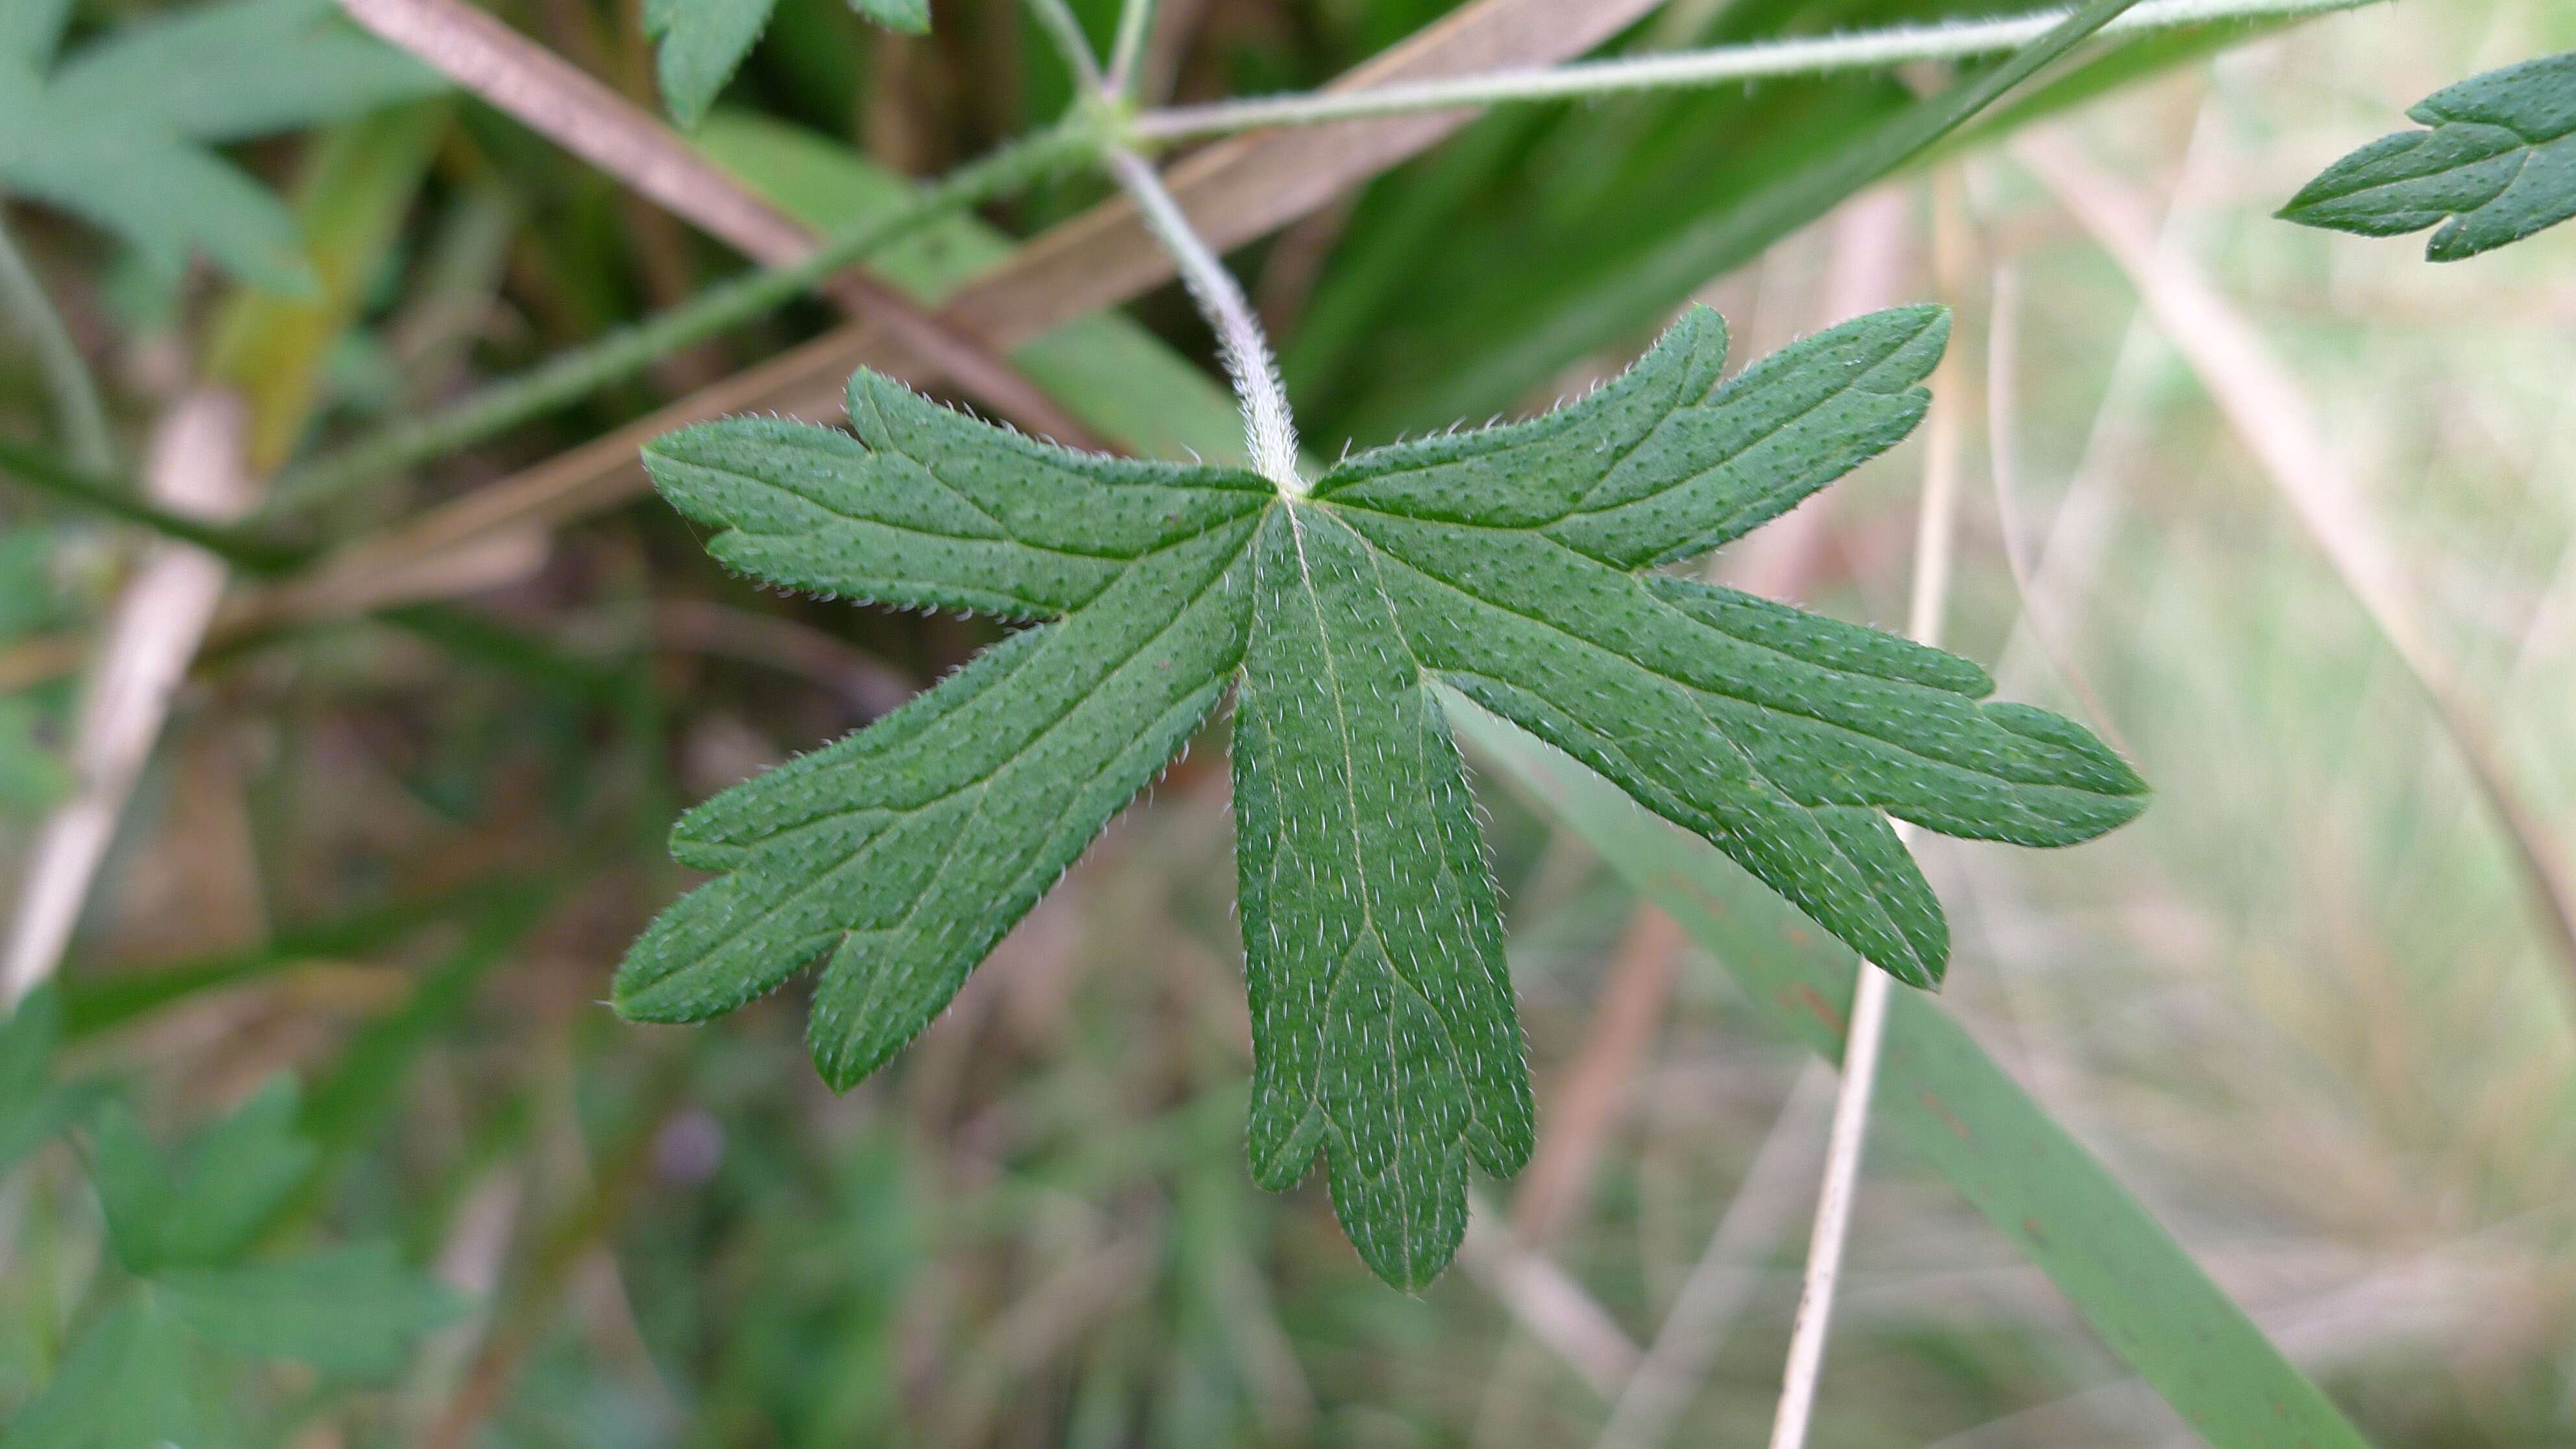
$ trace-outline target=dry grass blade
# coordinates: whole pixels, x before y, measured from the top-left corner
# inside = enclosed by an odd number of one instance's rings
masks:
[[[129,797],[215,609],[227,572],[222,562],[190,545],[165,542],[153,545],[117,600],[98,662],[81,699],[73,754],[77,788],[48,817],[35,843],[0,962],[0,1014],[10,1009],[55,973]],[[148,465],[147,486],[155,504],[215,522],[237,517],[255,500],[256,485],[243,464],[246,414],[231,394],[204,390],[184,397],[161,421]]]
[[[262,607],[298,617],[365,606],[367,575],[384,563],[459,544],[483,532],[557,524],[614,506],[647,488],[636,452],[642,441],[681,425],[732,412],[765,411],[808,417],[834,417],[847,374],[863,364],[901,375],[900,340],[878,316],[847,325],[748,371],[693,394],[643,420],[361,543],[327,567],[326,582]],[[1198,231],[1222,251],[1307,214],[1351,187],[1427,149],[1465,123],[1460,115],[1435,115],[1359,121],[1228,141],[1194,153],[1163,177]],[[938,313],[942,326],[990,351],[1004,352],[1069,321],[1133,298],[1173,277],[1174,263],[1148,235],[1133,204],[1121,198],[1103,203],[1039,236],[1005,264],[964,289]],[[1336,80],[1330,91],[1565,59],[1588,51],[1654,8],[1658,0],[1604,0],[1568,11],[1558,0],[1477,0]],[[452,0],[354,0],[353,9],[409,12],[426,3],[463,9]],[[469,10],[478,35],[492,23]]]
[[[1563,1073],[1562,1084],[1546,1105],[1541,1136],[1513,1194],[1512,1216],[1520,1243],[1535,1250],[1552,1246],[1571,1224],[1619,1119],[1621,1107],[1661,1028],[1685,939],[1678,925],[1656,906],[1640,904],[1624,936],[1585,1042]]]
[[[1763,1269],[1754,1261],[1790,1228],[1794,1213],[1817,1166],[1821,1136],[1833,1096],[1833,1077],[1820,1063],[1811,1061],[1800,1071],[1775,1123],[1762,1141],[1697,1263],[1689,1273],[1648,1349],[1620,1395],[1594,1449],[1648,1449],[1666,1442],[1715,1361],[1730,1325],[1758,1287]]]
[[[1535,1338],[1607,1400],[1616,1397],[1640,1363],[1640,1350],[1603,1307],[1551,1258],[1522,1248],[1512,1230],[1485,1203],[1471,1195],[1469,1223],[1457,1260]]]
[[[2377,526],[2357,483],[2340,465],[2296,376],[2226,298],[2188,261],[2156,245],[2156,226],[2147,204],[2059,138],[2034,136],[2014,146],[2015,157],[2045,184],[2127,274],[2162,331],[2186,360],[2304,529],[2425,692],[2506,834],[2561,966],[2576,980],[2576,888],[2560,846],[2529,800],[2454,665],[2449,647],[2429,623],[2404,564]]]
[[[341,0],[352,17],[385,40],[421,58],[473,93],[764,266],[784,266],[803,260],[817,244],[813,233],[692,150],[684,139],[573,65],[461,0]],[[987,406],[1027,428],[1070,442],[1090,442],[1088,431],[992,350],[881,284],[852,269],[826,287],[840,306],[884,329],[889,353],[886,370],[920,380],[942,374]]]

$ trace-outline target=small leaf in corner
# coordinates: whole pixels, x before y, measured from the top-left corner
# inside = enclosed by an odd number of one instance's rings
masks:
[[[764,33],[778,0],[646,0],[644,19],[645,32],[659,42],[657,71],[664,102],[676,125],[693,130]],[[850,0],[852,10],[887,29],[914,34],[926,33],[930,27],[929,0]]]
[[[2492,71],[2437,92],[2409,110],[2409,116],[2430,129],[2394,133],[2350,153],[2309,183],[2276,215],[2293,223],[2375,237],[2402,235],[2444,222],[2427,244],[2427,258],[2435,262],[2466,259],[2519,240],[2576,215],[2576,51]]]

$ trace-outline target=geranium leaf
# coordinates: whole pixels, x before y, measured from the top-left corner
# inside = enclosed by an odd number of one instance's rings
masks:
[[[1350,458],[1294,499],[1241,470],[1114,461],[1042,445],[939,408],[870,373],[852,381],[852,437],[802,424],[746,419],[683,430],[646,449],[655,480],[733,568],[808,591],[1038,620],[886,720],[699,806],[673,833],[680,860],[721,874],[657,920],[619,968],[615,1004],[638,1020],[697,1021],[740,1005],[827,956],[811,1019],[817,1062],[836,1086],[871,1072],[930,1020],[1005,931],[1181,744],[1232,681],[1240,894],[1256,1052],[1250,1147],[1257,1180],[1285,1188],[1326,1155],[1336,1209],[1366,1262],[1391,1284],[1419,1288],[1448,1262],[1464,1230],[1466,1167],[1511,1174],[1531,1149],[1530,1096],[1494,903],[1458,757],[1431,688],[1445,682],[1584,761],[1646,806],[1718,845],[1834,934],[1910,982],[1937,984],[1948,952],[1940,906],[1887,822],[1891,814],[1948,834],[2042,846],[2078,842],[2129,820],[2144,804],[2139,778],[2078,725],[2033,708],[1979,703],[1992,684],[1967,660],[1653,569],[1735,539],[1906,436],[1948,329],[1938,308],[1881,312],[1809,339],[1723,383],[1723,324],[1694,309],[1624,378],[1532,422],[1400,444]]]
[[[2348,154],[2308,184],[2277,215],[2300,224],[2378,237],[2408,234],[2444,222],[2427,243],[2428,260],[2453,261],[2479,255],[2576,216],[2576,51],[2488,72],[2439,91],[2409,110],[2409,117],[2430,129],[2394,133]]]

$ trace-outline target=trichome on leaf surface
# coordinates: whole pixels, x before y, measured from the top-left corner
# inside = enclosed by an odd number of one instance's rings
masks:
[[[809,1024],[817,1065],[836,1088],[857,1083],[926,1026],[995,943],[1180,748],[1233,684],[1238,872],[1256,1062],[1249,1137],[1254,1177],[1282,1190],[1325,1154],[1335,1209],[1364,1261],[1399,1288],[1426,1285],[1452,1257],[1465,1228],[1467,1164],[1508,1176],[1532,1148],[1531,1096],[1496,905],[1458,756],[1431,686],[1444,682],[1600,772],[1649,809],[1711,841],[1840,939],[1910,984],[1937,985],[1948,954],[1944,916],[1888,816],[1952,835],[2038,846],[2081,842],[2133,818],[2145,801],[2139,777],[2079,725],[2033,707],[1979,703],[1992,681],[1965,659],[1658,570],[1738,538],[1902,439],[1921,418],[1949,324],[1941,308],[1879,312],[1807,339],[1722,383],[1723,322],[1695,308],[1618,381],[1534,421],[1400,443],[1346,459],[1297,497],[1242,469],[1120,460],[1068,451],[972,420],[866,371],[851,379],[851,435],[782,420],[736,419],[680,430],[645,451],[655,481],[729,567],[795,589],[1034,621],[892,716],[704,803],[673,831],[679,860],[723,875],[674,904],[631,948],[614,985],[617,1009],[639,1021],[701,1021],[753,1000],[827,953]]]

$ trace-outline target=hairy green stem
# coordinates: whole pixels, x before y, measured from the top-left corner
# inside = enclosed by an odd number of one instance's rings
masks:
[[[50,298],[4,224],[0,224],[0,308],[7,312],[31,348],[46,384],[66,454],[78,469],[95,474],[109,474],[117,464],[103,403],[86,363]]]
[[[642,372],[660,358],[774,309],[817,286],[830,275],[965,208],[1020,189],[1041,176],[1095,156],[1100,143],[1082,123],[1043,131],[1003,147],[924,188],[900,212],[868,221],[823,243],[802,261],[743,274],[653,318],[551,359],[519,377],[490,387],[435,415],[405,423],[286,474],[275,486],[268,509],[273,512],[309,506],[376,479],[483,440]]]
[[[1338,93],[1307,93],[1150,110],[1132,122],[1132,133],[1142,140],[1163,141],[1282,126],[1311,125],[1354,118],[1703,86],[1773,77],[1884,68],[1906,62],[1967,58],[2011,51],[2038,39],[2074,12],[2061,8],[2014,17],[1898,27],[1839,35],[1786,39],[1383,86]],[[2116,35],[2216,22],[2282,20],[2357,8],[2380,0],[2145,0],[2101,32]]]
[[[258,537],[231,526],[197,519],[156,505],[130,482],[94,475],[39,449],[0,439],[0,473],[75,507],[147,529],[162,536],[195,545],[244,572],[259,576],[281,575],[308,559],[309,551]]]
[[[1063,0],[1026,0],[1026,7],[1040,26],[1046,30],[1059,53],[1073,71],[1079,89],[1095,96],[1106,92],[1105,79],[1080,22]]]

